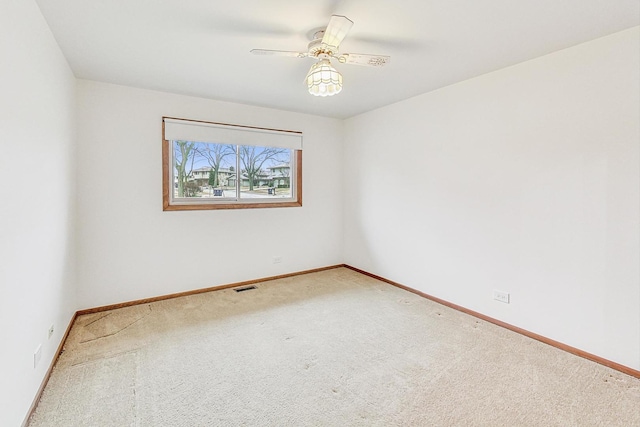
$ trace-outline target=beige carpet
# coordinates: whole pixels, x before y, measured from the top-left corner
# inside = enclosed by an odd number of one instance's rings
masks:
[[[577,357],[343,268],[257,284],[257,289],[239,293],[229,289],[78,317],[32,419],[30,426],[467,426],[640,426],[640,380]]]

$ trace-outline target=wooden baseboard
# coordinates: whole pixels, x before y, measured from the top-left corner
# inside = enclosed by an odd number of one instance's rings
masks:
[[[23,422],[21,427],[26,427],[37,406],[39,402],[43,392],[48,382],[53,369],[59,357],[62,352],[67,339],[70,332],[77,316],[77,312],[73,314],[59,345],[53,358],[46,373],[38,390]]]
[[[63,349],[71,329],[76,320],[77,316],[142,304],[174,298],[219,290],[238,287],[269,281],[344,267],[359,273],[402,289],[443,305],[505,328],[570,353],[595,362],[640,379],[640,371],[628,367],[556,341],[479,313],[430,295],[393,281],[346,264],[339,264],[330,266],[246,281],[177,293],[92,308],[77,311],[72,317],[39,389],[21,427],[26,427],[30,418],[35,410],[54,367]]]
[[[363,270],[344,264],[345,267],[362,274],[389,284],[443,305],[510,330],[541,342],[567,352],[600,364],[629,375],[640,379],[640,371],[634,369],[606,359],[560,342],[551,339],[485,315],[430,295],[409,287]]]
[[[109,305],[80,310],[75,314],[82,315],[100,312],[136,305],[150,303],[163,300],[203,293],[259,283],[274,280],[323,271],[343,267],[344,263],[330,266],[313,269],[256,279],[211,287],[158,296]]]

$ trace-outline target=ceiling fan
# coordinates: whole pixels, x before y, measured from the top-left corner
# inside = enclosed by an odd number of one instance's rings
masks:
[[[312,65],[305,79],[310,93],[316,96],[332,96],[342,91],[342,75],[330,63],[331,58],[336,59],[339,63],[378,67],[383,66],[391,60],[389,56],[362,54],[340,53],[339,48],[341,43],[347,35],[353,25],[353,21],[344,16],[333,14],[326,29],[317,30],[312,35],[312,40],[308,45],[308,52],[301,52],[274,50],[254,49],[250,52],[259,55],[267,55],[284,56],[300,58],[312,58],[318,61]]]

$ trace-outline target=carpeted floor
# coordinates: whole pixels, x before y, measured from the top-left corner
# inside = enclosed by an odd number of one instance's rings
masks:
[[[626,375],[453,310],[344,268],[261,283],[253,290],[238,293],[229,289],[78,317],[39,404],[29,426],[468,426],[640,426],[640,380]]]

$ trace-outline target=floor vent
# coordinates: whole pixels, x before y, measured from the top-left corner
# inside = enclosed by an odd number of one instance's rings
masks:
[[[242,292],[257,289],[256,286],[247,286],[245,287],[237,288],[233,289],[237,292]]]

